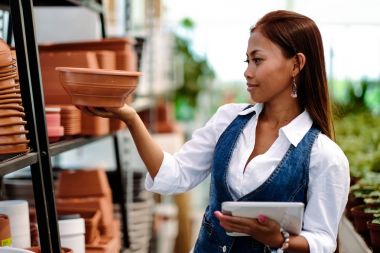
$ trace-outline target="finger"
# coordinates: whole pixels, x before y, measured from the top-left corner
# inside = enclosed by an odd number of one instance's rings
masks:
[[[223,221],[231,223],[242,226],[253,225],[257,226],[257,220],[252,218],[239,217],[226,215],[224,215],[220,217],[220,220]]]
[[[263,225],[267,223],[268,222],[268,218],[264,215],[259,215],[257,220],[258,220],[259,223]]]
[[[107,118],[111,118],[113,117],[113,113],[105,111],[104,109],[100,108],[92,107],[88,107],[88,110],[94,114],[98,116],[104,117]]]
[[[221,222],[220,225],[228,232],[234,232],[243,233],[249,235],[254,236],[255,232],[254,228],[253,228],[248,225],[244,225],[244,226],[236,224],[231,223],[227,223]]]

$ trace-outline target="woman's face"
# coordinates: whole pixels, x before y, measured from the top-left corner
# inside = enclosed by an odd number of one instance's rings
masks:
[[[249,38],[247,52],[247,67],[244,73],[247,83],[247,89],[253,101],[263,103],[277,101],[275,100],[283,101],[283,99],[291,99],[291,91],[292,75],[295,64],[294,58],[288,59],[284,57],[279,46],[278,46],[265,37],[263,35],[260,31],[254,31]]]

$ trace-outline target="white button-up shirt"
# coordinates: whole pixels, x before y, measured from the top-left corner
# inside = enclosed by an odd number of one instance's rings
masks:
[[[185,143],[179,151],[173,155],[165,152],[164,159],[159,171],[154,180],[147,174],[145,185],[147,190],[163,194],[173,194],[188,191],[200,183],[210,174],[214,148],[220,136],[238,114],[246,114],[254,110],[256,113],[247,124],[239,137],[231,158],[228,170],[228,182],[233,198],[237,199],[253,191],[266,181],[282,159],[291,144],[296,147],[311,127],[313,122],[309,114],[305,111],[279,130],[278,137],[269,149],[264,153],[253,158],[247,165],[244,171],[244,167],[255,145],[256,128],[258,117],[262,110],[263,104],[257,104],[249,109],[243,110],[249,104],[229,104],[221,106],[205,126],[195,131],[189,141]],[[339,222],[344,210],[347,201],[349,186],[349,166],[347,158],[337,144],[323,134],[319,134],[313,145],[310,158],[309,181],[307,196],[307,205],[305,209],[303,229],[301,235],[307,239],[311,253],[330,253],[334,251],[336,246],[336,238]]]

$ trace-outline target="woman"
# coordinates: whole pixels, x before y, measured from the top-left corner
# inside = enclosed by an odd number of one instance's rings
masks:
[[[107,117],[116,117],[123,120],[128,126],[139,152],[149,172],[146,181],[146,186],[148,190],[164,194],[172,194],[186,191],[194,187],[211,174],[210,201],[204,216],[199,236],[193,252],[311,252],[316,253],[331,252],[335,251],[338,226],[347,200],[349,184],[349,165],[344,153],[332,140],[334,138],[331,108],[326,77],[323,47],[320,33],[315,23],[307,17],[290,11],[273,11],[261,18],[251,30],[247,51],[247,67],[244,74],[247,82],[247,89],[255,104],[228,104],[221,107],[203,128],[196,130],[191,139],[173,156],[164,152],[152,139],[135,111],[130,107],[98,109],[86,108],[93,113]],[[286,201],[303,202],[305,206],[303,229],[299,235],[290,235],[281,229],[279,224],[263,215],[256,219],[243,218],[224,215],[219,211],[223,201]],[[251,237],[229,237],[226,232],[244,232]]]

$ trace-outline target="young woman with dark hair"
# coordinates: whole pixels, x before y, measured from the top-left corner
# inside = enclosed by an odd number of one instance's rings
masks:
[[[194,249],[196,253],[232,252],[236,253],[253,252],[295,252],[330,253],[335,251],[338,226],[346,204],[349,186],[349,167],[347,158],[339,147],[333,142],[334,137],[331,108],[326,76],[323,47],[320,33],[315,23],[308,17],[289,11],[273,11],[262,17],[250,31],[246,56],[247,67],[244,73],[247,89],[255,104],[229,104],[221,106],[204,127],[195,131],[189,141],[174,155],[167,154],[154,142],[135,110],[127,105],[120,108],[86,108],[89,112],[106,117],[116,117],[126,122],[142,159],[145,163],[149,173],[146,179],[146,186],[148,190],[164,194],[174,194],[190,190],[211,174],[210,199]],[[301,202],[305,204],[303,228],[299,235],[288,235],[277,222],[266,217],[264,213],[256,219],[244,218],[225,215],[220,212],[223,201],[258,201]],[[225,232],[239,232],[251,235],[248,237],[230,237]]]

